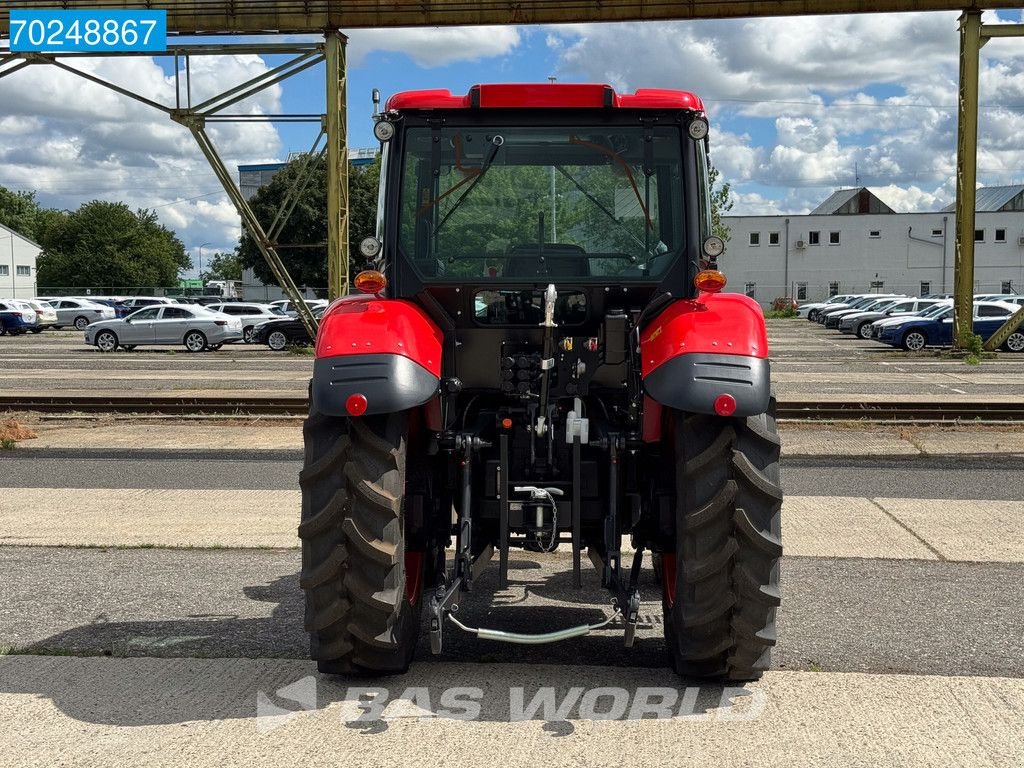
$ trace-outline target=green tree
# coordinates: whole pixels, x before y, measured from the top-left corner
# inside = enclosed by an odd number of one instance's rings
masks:
[[[294,210],[282,229],[276,241],[283,247],[279,251],[282,261],[297,285],[321,288],[327,287],[327,229],[326,212],[327,190],[327,166],[325,160],[317,162],[310,170],[311,177]],[[351,166],[349,177],[349,270],[356,270],[362,267],[364,260],[358,253],[358,244],[364,237],[375,233],[380,159],[365,168]],[[261,188],[249,202],[263,228],[269,227],[299,174],[301,160],[295,160],[284,167],[267,186]],[[277,283],[248,231],[243,231],[238,251],[242,266],[253,269],[257,277],[267,283]]]
[[[170,286],[177,283],[179,272],[191,268],[191,262],[181,242],[174,233],[160,225],[154,212],[147,210],[132,211],[126,204],[92,200],[74,212],[59,217],[45,216],[43,238],[44,251],[39,260],[38,285],[52,287],[104,286]]]
[[[40,213],[40,207],[33,192],[12,191],[0,185],[0,223],[25,237],[35,240],[38,240],[37,225],[37,219]]]
[[[218,252],[209,261],[208,268],[201,273],[200,277],[203,281],[218,280],[241,280],[243,268],[240,254],[236,252],[230,253]]]
[[[710,197],[712,221],[712,232],[727,243],[731,237],[730,230],[723,220],[723,215],[732,209],[734,204],[731,192],[731,186],[729,182],[724,182],[716,189],[721,173],[712,165],[709,170],[710,188]]]

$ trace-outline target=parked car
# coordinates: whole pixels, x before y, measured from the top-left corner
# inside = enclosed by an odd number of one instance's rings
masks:
[[[870,339],[879,340],[882,329],[887,326],[898,324],[912,317],[925,318],[929,318],[942,313],[944,309],[950,307],[953,303],[951,299],[938,300],[935,305],[912,316],[887,317],[874,321],[869,324],[870,332]]]
[[[36,312],[37,318],[37,323],[35,327],[31,329],[31,332],[38,333],[47,328],[55,326],[57,321],[57,315],[55,310],[48,302],[33,299],[23,302]]]
[[[846,315],[840,320],[839,329],[842,333],[850,333],[865,339],[871,338],[871,326],[875,321],[887,318],[897,318],[917,314],[940,303],[941,299],[921,298],[913,298],[904,300],[894,300],[884,307],[855,312]]]
[[[308,345],[313,343],[303,323],[296,317],[285,317],[265,322],[257,326],[252,335],[253,343],[266,344],[272,351],[282,351],[292,345]],[[320,307],[313,311],[314,317],[319,320],[324,314],[326,307]]]
[[[113,352],[119,345],[130,351],[140,345],[184,345],[189,352],[196,353],[209,349],[215,351],[225,343],[240,340],[242,336],[242,325],[240,319],[197,306],[186,306],[174,304],[145,307],[124,318],[108,320],[89,325],[85,331],[85,343],[96,346],[101,352]]]
[[[297,317],[297,311],[292,301],[288,300],[277,300],[279,301],[270,302],[270,306],[275,306],[282,310],[288,317]],[[317,300],[305,300],[305,302],[311,309],[315,310],[321,308],[325,308],[329,305],[326,300],[315,299]]]
[[[851,307],[841,310],[828,313],[824,324],[826,328],[833,328],[838,329],[842,319],[848,316],[862,312],[872,310],[880,311],[890,306],[898,301],[894,296],[881,299],[877,299],[857,308]]]
[[[34,330],[38,325],[37,313],[26,303],[20,300],[0,299],[0,336],[7,334],[14,335],[20,335]]]
[[[823,302],[802,303],[798,306],[797,311],[798,317],[804,317],[810,320],[816,320],[817,315],[815,311],[821,308],[847,302],[852,299],[860,298],[860,295],[850,294],[841,294],[831,297]]]
[[[817,313],[817,322],[824,324],[829,316],[834,313],[849,309],[862,309],[882,299],[897,298],[903,297],[898,294],[874,294],[865,296],[826,308],[821,308]]]
[[[241,318],[243,332],[242,340],[246,343],[252,343],[254,328],[261,323],[286,316],[283,310],[271,305],[254,303],[230,302],[208,304],[208,309]]]
[[[136,310],[149,306],[171,304],[178,304],[177,300],[167,297],[134,296],[124,299],[120,303],[127,311],[129,315]]]
[[[952,344],[953,308],[951,304],[943,307],[942,310],[927,317],[911,317],[880,328],[879,341],[911,351],[917,351],[930,346],[948,346]],[[974,303],[973,331],[985,340],[1003,325],[1008,317],[1017,311],[1018,306],[1010,303],[980,301]]]
[[[47,300],[56,312],[57,320],[53,327],[58,329],[68,326],[72,326],[79,330],[83,330],[91,323],[116,317],[116,313],[113,308],[96,303],[92,300],[81,298],[60,297]]]

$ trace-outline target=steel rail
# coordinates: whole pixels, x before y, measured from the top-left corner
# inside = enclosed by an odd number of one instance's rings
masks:
[[[95,396],[27,395],[0,395],[0,411],[34,411],[48,413],[228,414],[303,415],[307,412],[307,398],[302,396],[282,398],[195,396]],[[779,401],[776,416],[781,420],[816,421],[890,421],[931,423],[960,421],[1024,421],[1024,402],[986,401],[927,401],[895,400],[887,402],[850,401]]]

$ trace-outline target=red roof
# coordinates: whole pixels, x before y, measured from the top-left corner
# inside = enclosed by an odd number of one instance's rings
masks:
[[[705,111],[701,100],[691,92],[660,89],[639,89],[633,94],[618,94],[608,85],[594,84],[534,83],[530,84],[498,84],[474,85],[466,95],[454,95],[448,90],[439,89],[403,92],[393,95],[386,103],[386,110],[496,108],[587,108],[664,109]]]

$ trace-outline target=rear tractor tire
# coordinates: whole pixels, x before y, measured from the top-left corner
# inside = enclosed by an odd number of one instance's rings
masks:
[[[781,533],[782,492],[779,465],[780,447],[775,418],[775,401],[772,397],[768,413],[746,418],[726,418],[675,412],[672,446],[675,458],[676,502],[675,551],[662,553],[662,585],[666,643],[675,670],[684,677],[723,681],[756,681],[770,665],[770,648],[776,644],[776,608],[780,604],[779,563],[782,552]]]
[[[404,512],[408,414],[402,413],[349,419],[325,416],[312,408],[304,426],[305,462],[300,476],[302,511],[299,529],[303,561],[300,584],[305,593],[305,627],[310,636],[311,655],[321,672],[332,674],[390,674],[406,672],[411,662],[419,634],[425,559],[421,553],[407,551]]]

